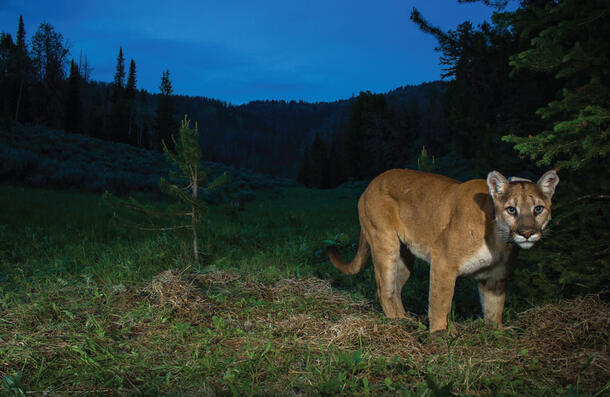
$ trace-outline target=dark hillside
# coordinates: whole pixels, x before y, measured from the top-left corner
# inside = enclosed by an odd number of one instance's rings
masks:
[[[175,112],[174,119],[179,120],[186,114],[199,125],[205,159],[237,167],[243,167],[275,176],[296,179],[301,157],[306,148],[310,147],[317,134],[330,147],[334,136],[345,134],[355,98],[329,102],[311,103],[300,101],[277,101],[262,100],[236,106],[212,98],[174,95],[173,100]],[[446,83],[432,82],[414,86],[404,86],[383,94],[392,110],[396,126],[403,135],[413,134],[409,149],[412,156],[424,145],[428,146],[434,154],[440,154],[448,151],[444,142],[447,137],[441,98]],[[145,136],[153,134],[154,117],[159,95],[141,91],[138,97],[138,119],[143,127]],[[88,84],[88,96],[104,100],[112,89],[112,85],[97,82]],[[101,138],[113,136],[113,134],[102,134]]]
[[[133,191],[158,191],[159,177],[167,173],[168,165],[163,155],[157,152],[135,147],[131,145],[107,141],[78,134],[68,133],[39,126],[20,126],[0,131],[0,181],[25,184],[31,186],[61,188],[70,188],[98,192],[106,190],[122,193]],[[249,170],[245,170],[207,161],[203,165],[212,169],[213,174],[228,173],[233,176],[235,187],[243,191],[294,185],[294,182],[285,179],[269,177]]]

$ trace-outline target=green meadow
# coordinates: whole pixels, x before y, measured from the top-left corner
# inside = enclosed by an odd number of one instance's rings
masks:
[[[372,265],[356,276],[343,276],[328,262],[324,249],[329,242],[340,246],[346,258],[354,254],[359,232],[356,205],[363,183],[327,190],[287,187],[263,189],[237,213],[214,206],[201,229],[202,263],[192,263],[188,236],[173,232],[146,232],[126,227],[113,219],[113,211],[97,193],[0,185],[0,394],[17,396],[30,395],[418,395],[439,396],[462,395],[608,395],[608,347],[609,307],[596,294],[563,301],[536,302],[519,288],[519,274],[511,280],[504,331],[483,324],[474,283],[460,279],[454,300],[450,333],[441,337],[429,337],[426,320],[428,266],[420,262],[404,289],[403,299],[410,316],[403,320],[386,320],[378,303]],[[160,208],[169,204],[154,193],[139,193],[138,198]]]

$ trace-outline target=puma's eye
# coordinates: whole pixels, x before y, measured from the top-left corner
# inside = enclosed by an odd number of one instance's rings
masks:
[[[509,215],[515,215],[517,213],[517,209],[515,207],[509,206],[510,207],[506,207],[506,210]]]
[[[534,214],[537,215],[541,214],[544,210],[544,206],[540,205],[539,205],[534,208]]]

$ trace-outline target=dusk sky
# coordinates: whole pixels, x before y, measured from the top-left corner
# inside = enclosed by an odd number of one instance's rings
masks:
[[[435,39],[421,32],[408,18],[414,6],[433,24],[451,30],[466,19],[478,24],[490,18],[493,10],[480,4],[458,4],[455,0],[303,1],[250,0],[242,1],[170,1],[132,0],[82,1],[0,0],[0,30],[15,35],[19,15],[23,14],[28,40],[34,34],[41,22],[48,22],[69,41],[72,56],[77,59],[81,53],[87,56],[95,80],[112,81],[119,47],[123,47],[127,66],[132,57],[137,65],[138,87],[157,93],[163,69],[169,69],[175,94],[206,96],[237,104],[259,99],[275,99],[315,101],[331,101],[347,98],[361,91],[384,92],[399,86],[440,79],[439,54],[434,51]]]

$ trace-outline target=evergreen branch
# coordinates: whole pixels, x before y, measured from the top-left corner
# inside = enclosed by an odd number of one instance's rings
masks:
[[[192,225],[184,225],[165,227],[152,226],[150,227],[135,223],[125,221],[121,219],[115,215],[114,218],[117,223],[125,227],[126,227],[143,231],[168,231],[181,230],[185,229],[192,228]]]
[[[503,10],[508,4],[508,0],[458,0],[458,3],[469,3],[482,2],[484,5],[495,8],[498,10]]]
[[[181,226],[173,227],[159,227],[155,225],[152,221],[150,222],[152,226],[145,226],[141,224],[126,221],[122,219],[115,213],[112,219],[120,225],[124,227],[145,231],[167,231],[180,229],[185,228]]]
[[[148,217],[151,223],[153,218],[159,219],[163,217],[163,213],[141,203],[131,197],[127,200],[120,199],[114,196],[107,192],[105,192],[102,197],[107,204],[115,209],[124,209]]]
[[[441,43],[450,43],[454,45],[458,44],[447,34],[448,33],[443,32],[440,28],[433,26],[427,21],[425,19],[419,11],[414,7],[411,12],[410,17],[411,21],[418,25],[419,29],[427,33],[431,34]]]
[[[188,229],[192,228],[192,225],[186,225],[170,227],[161,227],[151,228],[143,227],[135,225],[136,226],[131,226],[140,230],[147,231],[168,231],[184,229]]]
[[[600,13],[597,15],[593,15],[592,17],[584,19],[575,25],[578,26],[582,26],[591,24],[591,23],[600,18],[602,18],[607,11],[608,10],[602,9]]]
[[[219,188],[230,183],[231,181],[231,176],[225,172],[208,185],[204,190],[207,192],[213,192]]]
[[[585,200],[610,200],[610,195],[587,195],[579,197],[571,202],[572,203]]]
[[[185,192],[179,187],[175,185],[169,184],[165,179],[161,178],[160,184],[162,189],[168,193],[174,195],[185,203],[192,206],[196,208],[200,211],[203,211],[204,209],[199,202],[194,199],[190,195]]]

